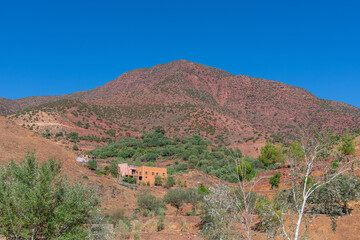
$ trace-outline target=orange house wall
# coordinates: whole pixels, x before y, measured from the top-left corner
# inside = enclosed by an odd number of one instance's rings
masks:
[[[145,166],[140,166],[142,167],[137,167],[138,179],[139,182],[141,183],[145,183],[149,182],[151,186],[155,184],[155,178],[156,176],[160,176],[161,178],[166,179],[167,177],[167,173],[166,168],[149,167]],[[142,180],[140,180],[140,177],[142,177]]]

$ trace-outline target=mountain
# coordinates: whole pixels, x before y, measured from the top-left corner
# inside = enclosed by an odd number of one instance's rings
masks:
[[[183,60],[157,65],[151,68],[136,69],[121,75],[116,79],[104,85],[93,90],[58,96],[48,96],[24,98],[16,100],[0,99],[0,110],[2,114],[7,114],[19,124],[29,128],[37,128],[43,132],[47,129],[51,131],[59,131],[46,126],[47,120],[34,115],[46,112],[53,127],[55,122],[66,132],[73,131],[86,136],[94,135],[104,138],[112,138],[122,135],[140,135],[142,131],[147,131],[156,126],[163,126],[169,136],[186,136],[197,134],[216,143],[239,146],[245,149],[251,147],[257,152],[266,140],[285,142],[299,135],[299,129],[311,126],[323,128],[329,127],[340,133],[346,128],[353,130],[360,128],[360,109],[344,103],[320,99],[304,89],[273,81],[241,75],[236,76],[223,70]],[[10,114],[24,109],[28,111]]]

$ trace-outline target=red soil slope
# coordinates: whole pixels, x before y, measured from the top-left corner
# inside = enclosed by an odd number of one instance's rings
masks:
[[[108,121],[114,124],[111,128],[115,129],[117,134],[129,132],[140,132],[158,125],[164,126],[170,136],[186,136],[197,134],[217,143],[241,147],[244,152],[253,155],[258,154],[260,148],[268,138],[280,141],[293,138],[299,135],[299,128],[311,126],[330,127],[340,132],[345,128],[354,130],[360,127],[360,110],[348,104],[320,99],[304,89],[273,81],[241,75],[236,76],[222,70],[183,60],[157,65],[151,68],[137,69],[123,74],[116,79],[100,87],[91,90],[62,96],[34,97],[15,100],[0,99],[0,110],[3,114],[47,103],[52,103],[41,108],[56,110],[58,115],[70,116],[69,112],[81,112],[73,121],[82,121],[86,122],[88,118],[95,117],[90,122],[90,127]],[[56,104],[52,102],[61,99],[77,99],[81,101],[73,103],[71,108],[64,108],[64,101]],[[85,104],[89,110],[84,110]]]

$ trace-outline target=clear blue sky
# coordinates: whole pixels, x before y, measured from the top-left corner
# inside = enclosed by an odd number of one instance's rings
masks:
[[[305,88],[321,98],[341,101],[360,107],[360,1],[339,0],[335,1],[257,0],[217,1],[158,1],[154,0],[138,1],[64,1],[22,1],[12,0],[0,2],[0,97],[15,99],[28,96],[65,94],[81,90],[88,90],[104,84],[125,72],[136,68],[147,67],[180,59],[184,59],[223,69],[237,75],[242,74],[278,81]]]

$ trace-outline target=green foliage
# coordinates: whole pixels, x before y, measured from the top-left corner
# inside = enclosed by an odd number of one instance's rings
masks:
[[[196,189],[187,189],[185,192],[185,197],[184,202],[187,203],[191,204],[193,206],[193,210],[196,215],[196,208],[199,202],[203,199],[203,195],[199,194],[198,190]]]
[[[281,174],[282,173],[278,172],[276,173],[271,177],[269,179],[269,184],[271,184],[271,189],[278,188],[279,186],[281,175]]]
[[[201,195],[207,195],[205,194],[209,193],[209,187],[206,187],[202,184],[200,184],[198,188],[198,193]]]
[[[74,151],[78,151],[79,149],[79,148],[75,143],[72,148]]]
[[[112,159],[109,167],[109,171],[113,177],[118,177],[118,164],[122,163],[126,163],[130,164],[130,162],[127,162],[125,159],[119,158],[115,159]]]
[[[137,180],[136,178],[129,176],[125,176],[122,178],[123,182],[126,182],[130,184],[136,184]]]
[[[146,161],[146,166],[156,166],[155,162],[160,158],[171,159],[177,160],[178,164],[166,166],[169,175],[186,171],[189,169],[196,169],[230,182],[237,182],[238,179],[234,170],[235,166],[230,166],[233,162],[232,156],[242,157],[240,150],[236,149],[230,149],[223,147],[215,147],[209,142],[196,135],[189,138],[178,138],[170,139],[165,136],[159,131],[157,132],[145,133],[139,138],[131,137],[121,138],[117,141],[91,151],[86,152],[86,154],[98,156],[98,158],[119,157],[127,161],[132,159],[133,164],[140,166]],[[262,162],[256,160],[250,163],[255,166],[256,171],[262,167]],[[117,172],[113,171],[114,175]],[[181,161],[182,159],[186,162]]]
[[[255,178],[256,173],[253,169],[250,163],[247,162],[243,160],[236,169],[236,171],[239,177],[240,181],[250,181],[254,176]]]
[[[256,206],[256,211],[260,221],[260,224],[257,225],[257,229],[261,231],[266,232],[269,237],[272,238],[276,235],[277,230],[280,225],[279,217],[282,213],[279,207],[274,200],[271,200],[267,198],[264,198],[257,201]]]
[[[350,211],[348,204],[351,201],[358,201],[360,198],[360,184],[359,179],[348,175],[341,175],[331,183],[318,189],[309,199],[309,203],[313,204],[313,211],[316,212],[326,214],[333,217],[336,216],[349,215]]]
[[[109,135],[111,137],[115,137],[116,135],[116,133],[114,129],[110,129],[105,132],[105,133]]]
[[[163,230],[165,227],[164,221],[165,219],[165,214],[163,213],[161,213],[157,223],[157,230],[158,232]]]
[[[153,128],[155,131],[155,133],[159,133],[163,135],[165,135],[166,132],[165,131],[163,127],[162,126],[158,126]]]
[[[354,154],[355,152],[355,146],[354,141],[353,141],[347,131],[342,139],[341,145],[338,148],[339,151],[346,157]]]
[[[55,138],[59,137],[63,137],[63,132],[59,132],[55,134]]]
[[[170,189],[164,197],[164,201],[172,206],[177,208],[178,210],[182,207],[184,203],[187,199],[187,195],[185,190],[181,189]]]
[[[88,163],[87,167],[92,170],[96,170],[97,168],[97,161],[93,159],[92,159],[88,161]]]
[[[0,168],[0,234],[9,239],[86,239],[90,231],[85,225],[95,223],[96,213],[100,203],[98,195],[90,188],[85,187],[78,183],[70,184],[65,177],[59,175],[61,166],[59,162],[51,160],[40,165],[37,162],[33,154],[27,154],[25,161],[19,164],[12,162],[7,166]]]
[[[71,141],[69,142],[74,142],[74,143],[79,141],[79,138],[78,133],[73,132],[69,132],[71,133],[66,134],[66,138],[69,140]]]
[[[163,182],[163,179],[159,176],[155,176],[155,183],[154,181],[155,186],[161,186]]]
[[[267,142],[265,146],[261,148],[261,155],[257,158],[266,166],[268,166],[272,164],[285,162],[284,161],[285,159],[284,150],[282,147],[278,147],[269,142]]]
[[[204,225],[202,229],[202,233],[209,239],[235,239],[234,232],[231,227],[236,220],[239,213],[237,210],[237,203],[238,203],[236,199],[230,190],[229,187],[224,184],[220,184],[215,187],[210,187],[209,192],[204,198],[202,206],[203,211],[202,214],[202,221]]]
[[[174,186],[175,184],[175,180],[172,176],[168,176],[168,178],[166,180],[166,185],[165,183],[164,187],[169,189],[170,188]]]
[[[158,155],[156,153],[150,152],[146,154],[145,155],[145,156],[146,161],[150,162],[148,161],[153,161],[157,159]]]
[[[141,212],[142,210],[143,214],[148,215],[152,213],[156,214],[154,215],[159,215],[162,211],[166,209],[166,207],[162,199],[159,199],[152,195],[148,194],[145,192],[143,193],[142,193],[138,196],[137,203],[140,210]]]

